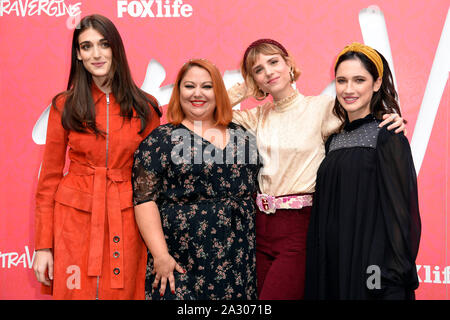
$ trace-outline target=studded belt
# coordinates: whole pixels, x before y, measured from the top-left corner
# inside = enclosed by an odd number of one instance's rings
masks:
[[[313,199],[312,194],[295,195],[279,196],[272,196],[265,194],[258,194],[256,198],[256,202],[260,211],[269,214],[274,214],[277,209],[300,209],[308,206],[312,206]]]

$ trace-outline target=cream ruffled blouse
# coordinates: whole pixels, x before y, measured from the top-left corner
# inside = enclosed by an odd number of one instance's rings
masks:
[[[317,96],[304,96],[297,91],[292,95],[275,103],[269,102],[248,110],[234,111],[233,116],[233,122],[240,124],[256,136],[258,149],[263,161],[263,167],[259,172],[258,180],[261,192],[275,196],[314,192],[317,171],[325,155],[324,145],[327,138],[339,128],[342,122],[332,113],[334,98],[325,95]],[[233,106],[246,98],[241,86],[237,85],[227,90]]]

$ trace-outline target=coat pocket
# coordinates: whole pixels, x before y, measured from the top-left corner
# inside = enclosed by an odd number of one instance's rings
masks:
[[[82,211],[91,212],[92,210],[92,202],[93,198],[92,194],[71,188],[60,184],[57,191],[55,195],[55,201],[60,203],[64,205],[72,207]]]
[[[55,195],[55,201],[67,206],[69,206],[85,212],[92,212],[93,195],[90,193],[68,187],[64,185],[60,184],[58,189]],[[132,198],[133,194],[132,190],[128,190],[119,192],[120,207],[121,211],[133,206]],[[112,196],[112,189],[111,187],[107,189],[107,193],[106,197]]]

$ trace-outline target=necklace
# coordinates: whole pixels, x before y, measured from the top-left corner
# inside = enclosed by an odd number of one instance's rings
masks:
[[[296,89],[295,92],[290,95],[289,96],[278,101],[274,103],[275,108],[280,108],[288,104],[293,100],[299,95],[299,93]]]

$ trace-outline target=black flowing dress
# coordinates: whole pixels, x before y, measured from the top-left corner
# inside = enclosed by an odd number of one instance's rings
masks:
[[[415,299],[414,290],[419,286],[415,262],[418,250],[421,230],[418,201],[416,174],[408,141],[402,133],[396,134],[378,126],[379,122],[370,114],[366,117],[346,124],[344,131],[329,138],[326,144],[326,156],[318,169],[316,188],[307,238],[307,252],[305,294],[305,299],[325,299],[330,300],[353,299]]]
[[[158,207],[169,252],[181,267],[187,271],[184,275],[174,271],[176,289],[175,294],[171,293],[168,284],[164,297],[160,297],[159,290],[151,290],[155,275],[151,275],[153,268],[153,259],[149,253],[146,280],[146,298],[150,300],[168,299],[187,300],[243,299],[256,299],[255,240],[255,206],[253,197],[257,190],[257,176],[260,166],[255,137],[236,124],[230,123],[228,127],[229,141],[224,149],[218,148],[183,125],[164,124],[158,127],[143,141],[136,152],[133,170],[134,205],[154,200]]]

